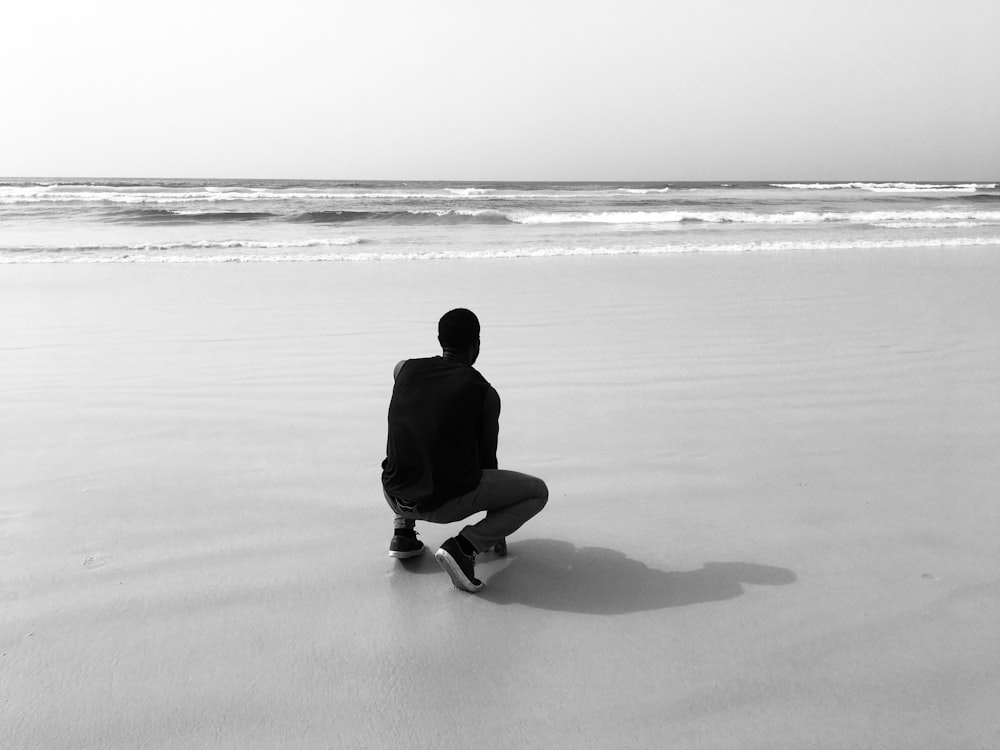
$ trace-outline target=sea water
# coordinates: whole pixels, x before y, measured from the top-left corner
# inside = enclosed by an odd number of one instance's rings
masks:
[[[0,179],[0,263],[157,263],[398,261],[711,252],[806,252],[818,250],[1000,246],[1000,191],[995,183],[776,183],[384,182],[272,180]]]

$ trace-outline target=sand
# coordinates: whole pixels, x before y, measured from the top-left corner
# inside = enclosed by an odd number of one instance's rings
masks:
[[[984,249],[954,250],[265,265],[0,267],[0,746],[7,750],[119,748],[665,747],[688,748],[991,748],[1000,745],[1000,509],[1000,252]],[[481,594],[455,591],[430,555],[404,564],[386,557],[392,519],[378,488],[392,366],[401,358],[433,354],[436,317],[458,304],[475,308],[484,324],[481,370],[502,393],[500,465],[543,476],[553,494],[546,510],[511,538],[508,558],[480,558]],[[423,525],[418,530],[432,549],[460,527]]]

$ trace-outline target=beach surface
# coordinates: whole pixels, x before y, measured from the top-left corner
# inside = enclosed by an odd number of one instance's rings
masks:
[[[605,747],[734,748],[992,748],[1000,745],[1000,311],[1000,251],[981,248],[411,262],[6,266],[0,274],[0,747],[13,750],[176,748]],[[477,596],[456,591],[429,554],[404,564],[386,557],[392,521],[378,484],[392,369],[399,359],[436,354],[436,319],[456,305],[475,309],[484,325],[479,368],[502,395],[500,465],[544,477],[552,494],[546,509],[510,539],[509,557],[482,556],[476,568],[487,587]],[[462,526],[417,525],[430,551]]]

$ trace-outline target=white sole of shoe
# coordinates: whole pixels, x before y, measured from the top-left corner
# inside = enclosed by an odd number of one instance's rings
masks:
[[[403,559],[409,559],[423,554],[426,547],[421,547],[420,549],[407,551],[391,551],[388,553],[390,558]]]
[[[462,571],[458,563],[448,552],[443,549],[439,549],[435,554],[435,558],[451,579],[455,587],[461,590],[471,593],[475,593],[482,589],[483,585],[481,582],[474,582],[469,580]]]

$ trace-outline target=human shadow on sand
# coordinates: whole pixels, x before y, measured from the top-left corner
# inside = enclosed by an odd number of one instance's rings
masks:
[[[615,615],[726,600],[741,596],[745,585],[789,585],[798,579],[793,571],[783,568],[744,562],[708,562],[701,569],[689,571],[663,571],[654,569],[615,550],[596,547],[578,547],[566,541],[536,539],[510,543],[508,558],[499,560],[490,554],[482,556],[477,563],[477,572],[487,584],[478,594],[480,598],[502,605],[516,604],[543,609],[588,614]]]

